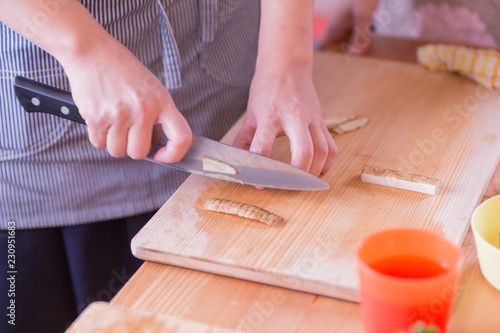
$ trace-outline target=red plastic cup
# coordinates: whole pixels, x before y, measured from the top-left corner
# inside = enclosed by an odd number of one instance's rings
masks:
[[[436,327],[442,332],[446,332],[459,282],[461,268],[463,263],[463,255],[460,247],[438,234],[429,231],[413,229],[389,229],[367,236],[358,246],[357,252],[358,270],[360,285],[360,298],[363,321],[366,333],[387,333],[406,332],[417,323],[423,323],[430,327]]]

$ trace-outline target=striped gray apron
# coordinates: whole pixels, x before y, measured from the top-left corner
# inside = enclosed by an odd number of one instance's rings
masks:
[[[134,161],[127,157],[118,159],[112,158],[106,151],[94,149],[89,143],[85,126],[44,114],[27,114],[16,100],[12,87],[13,77],[20,75],[69,91],[69,84],[62,68],[54,58],[17,34],[0,22],[0,229],[5,229],[8,221],[15,221],[17,229],[73,225],[130,216],[158,209],[185,179],[188,174],[144,161]],[[260,4],[257,0],[80,0],[105,29],[122,43],[166,85],[179,109],[186,118],[195,134],[219,140],[246,109],[249,87],[255,67],[260,11]],[[36,27],[36,20],[30,23]]]

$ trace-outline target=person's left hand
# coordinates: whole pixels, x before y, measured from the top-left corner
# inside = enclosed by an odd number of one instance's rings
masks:
[[[232,145],[269,157],[276,138],[285,135],[289,137],[291,153],[291,164],[316,176],[326,172],[332,167],[337,148],[331,135],[326,128],[322,117],[320,104],[312,80],[311,71],[292,68],[280,69],[269,66],[265,69],[257,70],[251,85],[248,105],[244,123]]]

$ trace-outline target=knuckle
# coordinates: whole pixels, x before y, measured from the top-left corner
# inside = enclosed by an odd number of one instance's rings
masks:
[[[134,148],[136,149],[128,149],[127,154],[130,157],[135,160],[141,160],[147,157],[148,153],[148,150],[144,149],[140,149]]]
[[[329,151],[329,156],[334,157],[337,155],[338,151],[338,149],[336,145],[334,144]]]
[[[94,139],[90,139],[91,143],[94,147],[98,149],[102,149],[106,148],[105,142],[102,140]]]
[[[304,158],[312,158],[314,155],[314,150],[312,145],[304,142],[297,145],[294,149],[294,153]]]
[[[93,116],[86,116],[85,121],[86,123],[88,128],[94,130],[99,131],[100,128],[103,127],[102,122],[97,117]]]
[[[106,133],[109,127],[110,127],[110,123],[109,119],[104,112],[97,112],[92,115],[93,116],[88,116],[85,120],[88,127],[88,128],[97,133]]]
[[[112,115],[113,121],[115,121],[122,124],[127,123],[128,123],[131,117],[129,109],[122,105],[114,108],[110,113]]]
[[[265,150],[265,146],[262,142],[254,140],[251,144],[250,147],[250,151],[257,154],[262,154]]]
[[[257,120],[257,124],[260,126],[262,124],[266,124],[266,126],[275,127],[279,126],[280,122],[280,117],[279,119],[278,113],[279,109],[278,109],[273,105],[271,105],[264,108],[264,112],[261,117]]]
[[[122,149],[113,149],[108,147],[108,152],[112,157],[116,158],[120,158],[125,156],[125,151]]]
[[[316,154],[323,157],[326,156],[328,156],[330,149],[327,143],[328,142],[321,142],[314,145],[315,154]]]
[[[306,108],[305,107],[303,104],[297,101],[292,101],[289,106],[289,109],[292,114],[297,115],[302,115],[304,112]]]
[[[272,126],[268,126],[270,127],[264,127],[259,130],[258,136],[255,137],[256,144],[260,145],[262,146],[266,144],[266,143],[273,142],[276,137],[277,130]]]
[[[176,138],[176,142],[177,142],[182,145],[187,145],[191,143],[192,139],[192,134],[187,132],[185,133],[179,134]]]
[[[167,107],[174,104],[172,99],[170,95],[166,90],[162,89],[156,89],[150,92],[149,91],[147,98],[143,98],[140,100],[138,102],[142,109],[156,108],[160,108]]]
[[[94,127],[92,128],[89,127],[89,132],[88,132],[90,144],[91,143],[95,148],[99,149],[103,149],[106,147],[106,143],[105,136],[106,138],[105,132],[99,129]]]

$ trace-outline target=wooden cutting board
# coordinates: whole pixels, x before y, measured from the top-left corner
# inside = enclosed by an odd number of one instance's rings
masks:
[[[134,333],[212,333],[236,333],[236,331],[172,317],[156,315],[109,304],[104,302],[94,302],[88,306],[85,310],[68,329],[65,333],[125,333],[129,332]]]
[[[483,194],[500,157],[500,92],[485,89],[462,77],[446,73],[432,73],[414,64],[360,57],[347,58],[343,55],[317,53],[315,57],[314,79],[325,117],[352,115],[371,118],[367,127],[334,138],[340,150],[334,168],[321,178],[331,186],[330,190],[317,192],[272,190],[256,190],[252,187],[194,175],[190,177],[132,241],[133,253],[140,258],[294,289],[354,301],[358,301],[358,285],[354,255],[357,244],[365,236],[378,230],[395,227],[424,228],[442,233],[459,245],[468,231],[470,216]],[[443,185],[436,196],[364,183],[360,182],[360,172],[365,164],[438,178]],[[276,228],[242,218],[202,210],[207,198],[226,198],[259,206],[284,217],[285,222]],[[286,139],[278,141],[272,156],[286,162],[290,154]],[[224,141],[231,143],[241,121],[226,136]]]

